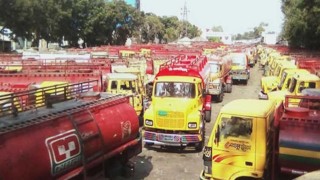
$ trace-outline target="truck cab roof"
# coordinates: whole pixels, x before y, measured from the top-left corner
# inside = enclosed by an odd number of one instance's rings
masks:
[[[136,80],[137,78],[137,76],[133,74],[129,73],[109,73],[105,75],[106,79],[113,80]]]
[[[320,81],[320,79],[317,75],[313,74],[294,74],[296,75],[292,76],[298,80],[307,82],[314,81]]]
[[[275,101],[271,100],[267,100],[249,99],[237,99],[227,104],[221,108],[220,113],[227,114],[234,114],[242,116],[261,117],[265,117],[270,111],[274,109],[276,104]]]

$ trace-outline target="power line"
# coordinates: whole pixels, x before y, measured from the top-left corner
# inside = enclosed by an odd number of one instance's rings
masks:
[[[188,13],[190,12],[187,8],[187,3],[185,0],[184,6],[185,7],[181,8],[182,12],[181,14],[182,16],[182,20],[184,24],[184,27],[185,34],[186,38],[188,34],[187,27],[188,17]]]

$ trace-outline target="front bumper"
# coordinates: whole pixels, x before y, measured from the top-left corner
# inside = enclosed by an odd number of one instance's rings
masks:
[[[207,92],[209,93],[207,94],[214,95],[220,95],[221,94],[221,90],[213,89],[211,90],[210,88]]]
[[[204,171],[202,170],[199,177],[200,180],[209,180],[212,179],[205,176],[204,175]]]
[[[264,93],[261,91],[260,91],[258,95],[259,99],[268,100],[268,95]]]
[[[199,134],[176,134],[160,133],[148,131],[145,131],[144,133],[144,137],[143,141],[146,143],[149,143],[157,145],[179,146],[186,146],[189,144],[194,143],[198,143],[202,141],[201,135]]]
[[[249,76],[245,74],[243,75],[232,75],[232,80],[248,80],[249,78]]]

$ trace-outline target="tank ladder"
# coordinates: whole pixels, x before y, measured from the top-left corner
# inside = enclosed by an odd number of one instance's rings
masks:
[[[92,115],[90,111],[85,109],[79,113],[73,114],[69,114],[69,116],[75,129],[78,134],[80,140],[82,151],[81,155],[82,157],[83,173],[83,177],[85,180],[92,179],[97,179],[97,178],[105,175],[104,170],[105,172],[105,163],[100,161],[92,162],[95,160],[97,160],[97,158],[103,158],[105,144],[102,136],[101,131],[95,119]],[[93,162],[95,169],[99,169],[95,167],[100,164],[102,169],[98,172],[94,172],[95,175],[88,175],[88,171],[90,168],[88,167],[88,163],[90,163]],[[89,151],[90,146],[91,147],[99,147],[99,151],[95,152],[94,153]]]

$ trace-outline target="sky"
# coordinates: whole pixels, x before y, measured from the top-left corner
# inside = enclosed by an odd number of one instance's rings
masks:
[[[268,27],[266,27],[266,32],[270,31],[281,32],[284,16],[281,10],[281,0],[140,0],[141,11],[147,12],[151,12],[159,16],[176,16],[180,19],[183,20],[183,9],[185,2],[188,10],[187,20],[192,24],[196,25],[203,31],[210,29],[214,26],[222,26],[224,32],[234,34],[246,32],[253,30],[253,28],[258,26],[261,22],[268,23]]]

